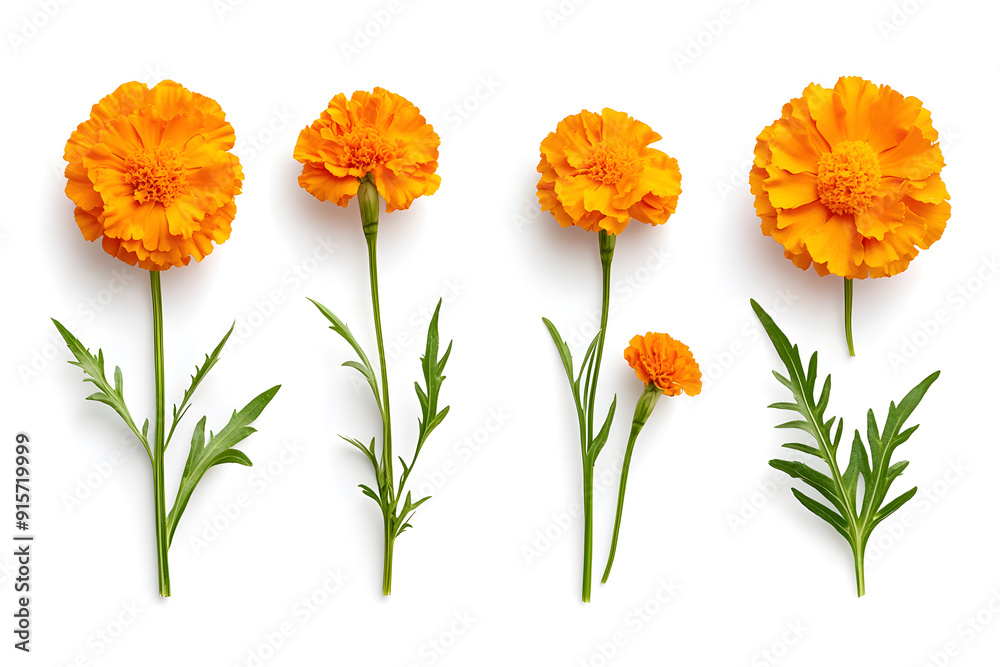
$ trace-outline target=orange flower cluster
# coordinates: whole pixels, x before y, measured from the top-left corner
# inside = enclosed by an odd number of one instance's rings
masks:
[[[416,197],[433,194],[439,188],[440,178],[436,173],[440,139],[415,106],[403,97],[378,87],[371,93],[356,90],[349,101],[344,94],[339,94],[330,101],[328,107],[312,125],[300,131],[293,157],[304,165],[299,180],[299,185],[321,201],[330,200],[345,208],[349,200],[357,194],[360,179],[370,174],[378,192],[386,200],[386,212],[408,208]]]
[[[192,257],[199,261],[212,252],[213,242],[220,244],[228,239],[236,210],[235,196],[241,192],[243,174],[237,157],[229,152],[236,139],[221,107],[213,99],[191,92],[173,81],[163,81],[151,89],[139,82],[126,83],[92,107],[91,116],[72,133],[65,150],[67,186],[66,195],[76,203],[75,218],[86,240],[102,239],[103,250],[129,264],[156,271],[187,265]]]
[[[763,231],[785,247],[785,256],[804,271],[811,264],[820,275],[831,273],[847,278],[887,277],[904,271],[920,249],[925,249],[940,238],[950,214],[949,196],[939,175],[944,163],[929,113],[915,97],[904,97],[887,86],[878,86],[858,77],[841,77],[832,90],[813,84],[783,107],[782,117],[759,133],[749,182]]]
[[[564,118],[541,144],[541,158],[536,170],[542,175],[537,185],[537,195],[543,211],[550,211],[562,227],[577,226],[590,231],[605,230],[613,235],[622,232],[632,219],[654,225],[664,223],[675,210],[680,192],[681,175],[676,160],[648,145],[662,138],[648,126],[623,113],[606,108],[599,114],[585,111]]]
[[[649,332],[645,336],[635,335],[624,352],[625,359],[633,369],[639,379],[648,385],[653,384],[668,396],[676,396],[683,392],[690,396],[698,395],[702,389],[701,371],[690,350],[687,346],[666,334]]]

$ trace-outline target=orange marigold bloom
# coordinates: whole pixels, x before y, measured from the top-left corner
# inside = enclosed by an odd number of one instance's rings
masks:
[[[904,271],[917,253],[939,239],[950,216],[949,196],[939,173],[945,165],[929,113],[915,97],[904,97],[887,86],[878,86],[858,77],[841,77],[832,90],[812,83],[802,95],[784,106],[781,117],[758,135],[749,182],[763,231],[785,247],[785,256],[804,271],[811,264],[820,275],[831,273],[847,278],[885,277]]]
[[[681,176],[676,159],[648,145],[661,139],[649,126],[621,112],[606,108],[599,114],[585,110],[565,118],[541,143],[541,158],[536,170],[542,175],[537,185],[537,195],[543,211],[550,211],[562,227],[578,226],[590,231],[604,230],[613,234],[621,233],[633,218],[652,225],[664,223],[675,210],[680,192]]]
[[[371,174],[378,192],[386,200],[386,212],[408,208],[417,196],[434,194],[440,184],[440,178],[436,173],[440,139],[413,104],[401,96],[378,87],[371,93],[356,90],[349,101],[343,93],[335,96],[317,120],[300,132],[294,151],[294,159],[304,164],[299,180],[299,185],[321,201],[330,200],[344,207],[358,193],[359,179]]]
[[[702,389],[701,371],[690,350],[687,346],[666,334],[649,332],[645,336],[635,335],[624,352],[624,358],[635,371],[638,378],[648,385],[653,384],[668,396],[677,396],[682,391],[690,396],[698,395]]]
[[[172,81],[162,81],[151,89],[139,82],[125,83],[92,107],[90,118],[74,130],[65,148],[67,195],[76,204],[75,219],[87,241],[102,238],[103,250],[129,264],[156,271],[187,265],[192,257],[199,261],[212,252],[213,244],[227,241],[236,211],[235,196],[241,192],[243,175],[238,158],[230,152],[236,137],[220,106],[210,98],[192,92]]]

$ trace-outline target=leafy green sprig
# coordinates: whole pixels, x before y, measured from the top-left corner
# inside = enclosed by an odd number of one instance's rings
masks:
[[[783,447],[801,452],[825,464],[827,471],[818,470],[807,462],[776,459],[769,461],[771,466],[803,482],[828,502],[824,503],[795,488],[791,492],[805,508],[829,524],[849,542],[854,558],[858,597],[865,594],[864,558],[866,546],[875,528],[916,494],[916,486],[886,502],[890,486],[906,469],[908,461],[890,462],[895,450],[912,436],[919,426],[903,427],[932,383],[939,377],[940,371],[932,373],[909,392],[898,404],[890,403],[884,426],[880,430],[873,409],[867,412],[867,448],[859,431],[855,431],[847,467],[841,472],[837,456],[844,429],[843,419],[825,415],[831,395],[832,379],[827,375],[817,398],[818,354],[814,352],[807,368],[803,365],[798,346],[793,346],[771,318],[753,299],[751,304],[787,371],[787,378],[774,370],[776,379],[793,394],[793,402],[778,402],[767,407],[797,413],[796,419],[780,424],[775,428],[800,430],[810,436],[816,445],[794,442],[785,443]]]

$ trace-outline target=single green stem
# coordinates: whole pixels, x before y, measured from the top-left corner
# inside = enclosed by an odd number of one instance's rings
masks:
[[[377,270],[377,258],[376,247],[377,229],[365,233],[368,249],[370,281],[374,321],[380,365],[383,411],[383,445],[381,458],[386,474],[386,480],[393,481],[392,466],[391,425],[386,360],[385,355],[380,313]]]
[[[608,318],[611,281],[611,267],[616,239],[615,235],[602,230],[599,233],[599,247],[602,266],[602,307],[601,322],[595,355],[593,375],[591,379],[590,394],[587,400],[587,433],[586,438],[587,448],[583,455],[584,509],[584,542],[582,598],[584,602],[590,602],[592,579],[593,527],[593,479],[595,462],[590,453],[594,438],[594,411],[599,373],[601,364]]]
[[[846,337],[850,356],[854,358],[855,354],[852,329],[853,288],[853,283],[851,278],[844,278],[845,327]]]
[[[585,523],[582,598],[583,602],[589,603],[591,597],[592,575],[593,529],[593,491],[594,465],[592,461],[585,460],[583,474],[584,498],[584,517]]]
[[[383,586],[382,591],[384,596],[389,596],[391,593],[391,585],[393,556],[394,538],[391,533],[390,519],[387,514],[384,518],[384,528],[385,532],[384,551],[383,578]]]
[[[640,432],[662,393],[655,385],[651,384],[646,386],[637,403],[634,417],[625,455],[623,460],[615,522],[612,540],[607,563],[602,579],[602,584],[607,582],[614,560],[622,518],[627,479],[635,443]]]
[[[859,535],[857,545],[853,548],[854,555],[857,589],[857,593],[859,598],[865,595],[864,554],[864,549],[861,545]]]
[[[611,266],[613,258],[616,236],[601,229],[599,233],[599,244],[602,267],[602,309],[600,329],[598,333],[598,343],[595,354],[595,363],[590,392],[587,403],[588,411],[587,442],[592,443],[594,436],[594,411],[597,387],[607,326],[610,296],[611,280]]]
[[[160,272],[150,271],[153,318],[154,366],[156,414],[155,419],[155,437],[152,462],[153,470],[155,520],[157,550],[159,593],[162,597],[170,597],[169,565],[168,558],[169,539],[165,498],[164,469],[165,435],[165,407],[162,297],[161,293]]]
[[[630,435],[625,456],[623,460],[623,464],[620,482],[616,514],[612,540],[607,563],[602,579],[602,583],[607,583],[614,560],[622,517],[626,487],[631,458],[633,453],[634,445],[640,429],[634,425]]]

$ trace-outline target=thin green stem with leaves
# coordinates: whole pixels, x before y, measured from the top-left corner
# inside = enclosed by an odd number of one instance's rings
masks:
[[[384,350],[378,288],[376,243],[379,218],[380,200],[376,187],[369,175],[360,180],[357,197],[368,250],[370,286],[379,365],[378,376],[368,357],[345,323],[326,307],[310,299],[330,323],[332,329],[351,345],[358,358],[342,364],[359,371],[368,383],[382,420],[382,449],[378,454],[374,437],[367,446],[358,440],[344,436],[339,436],[360,450],[371,464],[375,478],[375,488],[365,484],[359,485],[363,493],[378,504],[382,516],[384,547],[382,593],[391,595],[394,543],[401,533],[411,526],[410,521],[417,507],[428,500],[430,496],[413,501],[410,492],[404,493],[407,481],[419,454],[429,435],[443,420],[449,411],[449,407],[438,410],[439,393],[444,377],[443,370],[451,352],[451,343],[440,358],[438,324],[441,304],[439,300],[429,326],[425,353],[421,360],[425,386],[414,383],[421,409],[416,449],[409,463],[398,457],[402,470],[397,480],[394,474],[386,358]]]
[[[224,346],[233,331],[232,327],[200,367],[196,366],[189,385],[179,405],[174,406],[170,429],[166,429],[162,297],[160,272],[150,271],[153,323],[153,344],[155,399],[154,431],[151,446],[148,419],[138,428],[125,402],[122,370],[115,366],[113,385],[106,377],[102,349],[95,356],[60,322],[52,320],[76,360],[69,363],[83,369],[85,382],[93,384],[98,390],[86,398],[106,404],[115,411],[143,446],[150,460],[153,477],[155,524],[159,592],[162,597],[171,596],[168,551],[178,524],[194,490],[210,467],[224,463],[234,463],[251,466],[250,459],[234,446],[256,431],[250,425],[260,414],[281,387],[275,386],[259,395],[238,412],[234,411],[227,425],[216,434],[205,435],[206,417],[200,420],[194,430],[188,457],[173,506],[168,513],[166,509],[164,471],[166,450],[179,423],[187,412],[194,392],[217,362]]]
[[[607,440],[617,403],[616,396],[612,403],[603,426],[595,434],[594,427],[594,410],[596,403],[597,383],[607,325],[610,298],[611,270],[616,237],[603,230],[598,234],[602,271],[602,306],[601,325],[582,361],[579,373],[575,373],[571,352],[553,323],[544,317],[543,320],[559,352],[570,386],[576,409],[579,424],[583,481],[584,529],[582,596],[584,602],[590,602],[592,584],[593,522],[593,487],[594,469],[597,457]]]
[[[866,545],[876,526],[917,494],[916,486],[890,501],[885,502],[890,485],[907,467],[908,461],[890,462],[895,449],[908,440],[917,429],[917,425],[902,429],[904,424],[941,372],[934,372],[912,389],[898,404],[890,403],[884,427],[880,431],[873,410],[867,412],[867,449],[863,443],[860,431],[856,430],[847,467],[842,473],[836,456],[843,432],[844,420],[825,416],[831,393],[832,379],[828,374],[817,399],[815,392],[818,378],[818,355],[813,353],[806,371],[797,347],[793,345],[755,300],[751,304],[788,372],[788,378],[774,370],[775,378],[793,394],[794,402],[773,403],[768,407],[797,413],[800,418],[781,424],[775,428],[800,430],[811,436],[817,446],[795,442],[786,443],[782,446],[824,461],[829,474],[815,469],[805,462],[774,459],[769,462],[772,467],[804,482],[827,501],[827,505],[795,488],[791,492],[804,507],[828,523],[850,543],[854,562],[858,597],[865,595],[864,558]],[[859,500],[859,486],[863,481],[863,491]],[[835,435],[832,427],[837,422]]]

